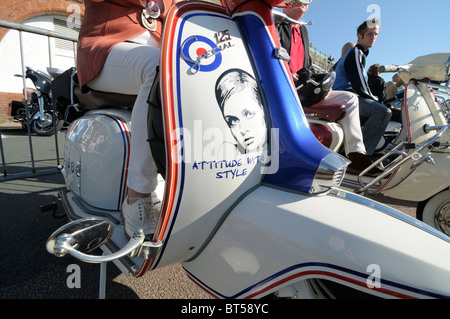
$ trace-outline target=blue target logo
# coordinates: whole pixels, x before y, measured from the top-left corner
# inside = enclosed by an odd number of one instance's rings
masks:
[[[181,49],[181,56],[184,61],[189,65],[191,72],[195,73],[199,71],[204,72],[208,72],[212,71],[216,69],[221,65],[222,61],[222,56],[220,48],[211,40],[203,36],[196,35],[188,38],[183,42]]]

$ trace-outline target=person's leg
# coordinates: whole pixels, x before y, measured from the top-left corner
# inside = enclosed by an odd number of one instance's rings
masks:
[[[342,91],[336,91],[332,90],[321,103],[341,104],[345,105],[346,115],[338,122],[344,131],[344,142],[345,154],[354,153],[360,153],[365,154],[366,150],[364,145],[359,116],[359,103],[357,95],[350,92]]]
[[[144,232],[149,233],[154,230],[154,223],[148,212],[152,209],[150,194],[157,188],[157,169],[153,159],[148,141],[147,120],[148,105],[147,100],[156,72],[156,67],[159,63],[159,48],[125,42],[117,45],[111,50],[100,73],[88,86],[96,90],[126,94],[137,95],[131,117],[131,134],[130,157],[127,182],[128,190],[127,200],[124,204],[123,213],[125,218],[127,235],[131,236],[137,228],[133,226],[141,217],[145,219]],[[143,212],[143,216],[139,217],[134,211]]]
[[[347,168],[348,173],[359,174],[373,163],[367,154],[363,139],[360,122],[359,109],[359,100],[357,95],[353,93],[345,91],[331,91],[322,102],[324,103],[341,104],[345,105],[346,114],[344,118],[338,121],[344,132],[344,145],[346,157],[352,162]],[[369,175],[375,175],[382,172],[376,167],[368,172]]]
[[[155,190],[157,185],[157,178],[156,166],[153,160],[147,139],[147,117],[148,107],[147,100],[154,78],[159,60],[159,49],[153,47],[124,42],[117,45],[111,50],[101,72],[88,86],[95,90],[119,93],[132,95],[136,94],[137,98],[133,107],[131,119],[131,131],[130,162],[128,173],[128,187],[138,193],[144,194],[148,194]]]
[[[372,155],[374,152],[379,142],[383,135],[392,115],[390,109],[374,100],[359,97],[359,111],[361,119],[366,120],[362,127],[362,131],[364,143],[366,148],[367,154]]]

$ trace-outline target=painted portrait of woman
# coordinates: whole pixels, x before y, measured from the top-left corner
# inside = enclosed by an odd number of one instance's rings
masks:
[[[238,154],[245,154],[258,152],[262,150],[267,141],[267,127],[262,99],[258,87],[256,80],[248,73],[240,69],[230,69],[223,73],[217,80],[215,87],[216,98],[224,119],[236,141],[234,146]]]

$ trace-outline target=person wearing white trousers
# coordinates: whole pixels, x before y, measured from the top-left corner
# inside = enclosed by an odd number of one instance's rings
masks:
[[[352,92],[331,90],[327,95],[320,103],[327,104],[341,104],[345,106],[345,116],[340,120],[338,122],[343,130],[344,134],[344,150],[347,158],[351,160],[352,163],[348,166],[347,171],[354,174],[358,174],[373,163],[372,162],[367,154],[360,123],[359,102],[358,96]],[[380,173],[379,169],[376,167],[369,171],[368,175],[375,175]]]
[[[340,120],[338,122],[343,130],[344,134],[344,146],[345,154],[355,153],[365,153],[366,151],[363,140],[359,117],[359,104],[357,95],[350,92],[342,91],[337,91],[331,90],[325,98],[319,103],[328,104],[341,104],[345,106],[345,116]]]
[[[148,31],[139,36],[128,41],[120,43],[114,46],[109,53],[101,71],[88,85],[92,90],[104,91],[137,96],[136,100],[133,106],[131,117],[131,139],[127,186],[128,186],[128,195],[123,204],[122,213],[124,217],[127,234],[130,238],[137,229],[133,225],[133,220],[142,218],[146,219],[144,233],[150,233],[154,230],[156,223],[152,215],[145,213],[141,216],[130,213],[132,211],[152,211],[151,193],[155,191],[157,186],[157,168],[152,156],[147,136],[147,118],[148,108],[147,99],[156,74],[156,67],[159,63],[160,48],[158,44]]]

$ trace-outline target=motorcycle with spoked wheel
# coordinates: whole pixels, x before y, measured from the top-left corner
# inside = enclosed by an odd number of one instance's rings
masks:
[[[37,135],[45,136],[49,136],[54,134],[62,128],[64,124],[63,115],[64,117],[64,112],[60,112],[53,106],[52,95],[52,78],[47,74],[41,71],[32,69],[31,67],[26,67],[24,77],[31,80],[33,83],[36,89],[31,92],[29,100],[24,104],[22,102],[20,107],[12,111],[15,121],[21,123],[24,128],[30,127]],[[23,77],[21,74],[17,74],[16,77]]]
[[[272,7],[290,7],[305,4],[305,0],[223,1],[221,6],[205,2],[179,2],[167,13],[162,44],[159,72],[149,98],[149,143],[161,176],[156,194],[161,200],[156,232],[150,238],[138,230],[129,241],[124,235],[120,210],[126,191],[130,130],[130,110],[122,108],[91,109],[72,122],[66,136],[63,174],[67,188],[59,194],[70,222],[54,232],[47,241],[47,251],[59,257],[69,254],[82,261],[93,263],[114,263],[126,274],[141,278],[146,272],[179,262],[190,279],[213,298],[260,298],[270,296],[282,298],[329,298],[359,295],[393,298],[446,298],[450,296],[450,238],[431,227],[382,204],[339,188],[348,163],[346,159],[320,144],[310,130],[281,50],[271,13]],[[225,82],[237,87],[236,74],[244,74],[250,90],[240,92],[240,99],[223,100],[219,93]],[[253,132],[253,136],[241,139],[240,132]],[[101,256],[92,253],[98,246],[104,252]],[[101,267],[102,279],[106,275]]]

